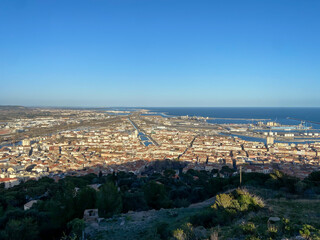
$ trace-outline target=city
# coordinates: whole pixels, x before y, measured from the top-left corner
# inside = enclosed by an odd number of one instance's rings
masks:
[[[121,171],[133,172],[139,175],[152,161],[169,159],[188,163],[183,169],[185,173],[188,169],[205,170],[220,169],[225,165],[238,171],[233,174],[238,174],[241,165],[243,172],[250,172],[271,173],[275,170],[280,170],[286,174],[298,177],[302,179],[308,176],[311,172],[320,170],[320,142],[306,143],[273,143],[273,137],[267,136],[269,143],[242,140],[238,137],[220,135],[231,131],[226,131],[226,125],[216,124],[209,124],[199,118],[179,117],[172,118],[159,115],[151,114],[144,110],[138,110],[130,112],[125,115],[111,115],[107,111],[83,110],[40,109],[39,112],[48,111],[56,117],[37,117],[6,122],[2,122],[0,132],[3,139],[19,133],[28,134],[33,137],[21,139],[18,143],[3,144],[0,150],[0,181],[8,187],[30,179],[38,179],[45,176],[58,180],[67,176],[80,176],[90,173],[99,173],[101,170],[103,174]],[[33,129],[37,131],[43,127],[45,134],[47,129],[56,129],[60,126],[72,126],[82,123],[77,129],[70,129],[42,135],[34,136]],[[240,127],[234,124],[228,124],[232,130]],[[243,129],[247,124],[242,124]]]
[[[320,1],[281,0],[68,0],[0,0],[0,240],[320,240],[320,13]]]

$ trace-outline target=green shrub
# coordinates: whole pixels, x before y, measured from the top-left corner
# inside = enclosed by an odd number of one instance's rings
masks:
[[[174,229],[173,236],[174,238],[178,240],[186,240],[186,235],[182,229],[176,229],[175,231]]]
[[[180,240],[196,240],[196,238],[193,227],[191,223],[185,223],[182,227],[173,231],[173,235],[175,239]]]
[[[215,209],[221,208],[220,209],[222,208],[225,209],[231,207],[232,205],[233,200],[232,196],[229,195],[231,194],[220,194],[216,196],[216,199],[215,204],[211,207]]]
[[[83,231],[85,227],[85,223],[83,219],[81,219],[75,218],[67,224],[67,226],[70,231],[70,232],[69,236],[74,238],[77,239],[81,239],[82,237],[82,231]]]
[[[191,223],[196,226],[202,226],[206,228],[215,227],[213,226],[220,225],[225,225],[230,223],[233,219],[234,215],[228,211],[222,210],[205,209],[201,212],[191,217],[190,220]]]
[[[320,238],[320,230],[310,225],[304,224],[302,228],[299,231],[300,235],[304,238],[308,240],[319,240]]]
[[[278,232],[278,227],[274,225],[270,225],[269,227],[268,225],[268,230],[267,230],[270,237],[273,239],[277,236]]]
[[[246,212],[258,210],[265,206],[262,200],[250,194],[246,191],[242,190],[236,190],[232,192],[227,194],[220,194],[216,196],[216,202],[212,205],[210,209],[207,209],[198,214],[195,215],[190,218],[192,224],[196,226],[212,227],[218,225],[225,225],[231,222],[237,215],[241,215]]]
[[[184,198],[182,199],[179,198],[175,200],[173,204],[175,206],[173,207],[179,208],[184,207],[188,207],[190,204],[190,202],[188,201],[189,200]]]
[[[260,240],[260,238],[253,236],[248,236],[244,239],[247,240]]]
[[[294,228],[293,228],[292,224],[289,219],[285,218],[283,218],[281,224],[282,222],[282,232],[286,234],[287,235],[291,236],[294,232]]]
[[[195,215],[190,218],[191,223],[196,226],[213,227],[217,225],[225,225],[230,223],[236,217],[243,214],[243,213],[251,211],[255,211],[265,206],[262,200],[250,194],[246,191],[242,190],[236,190],[232,192],[227,194],[221,194],[217,195],[215,203],[210,208],[203,211]]]
[[[241,228],[244,234],[254,234],[256,230],[256,227],[254,223],[250,222],[249,222],[245,224],[243,224],[242,223]]]
[[[157,234],[159,235],[161,239],[168,239],[170,236],[169,224],[164,222],[160,222],[162,223],[157,224],[156,229]]]
[[[264,203],[261,199],[257,197],[252,195],[248,192],[247,191],[238,189],[228,194],[221,194],[217,195],[215,204],[211,206],[214,209],[227,209],[231,210],[232,209],[236,212],[254,211],[259,210],[259,209],[264,207]]]

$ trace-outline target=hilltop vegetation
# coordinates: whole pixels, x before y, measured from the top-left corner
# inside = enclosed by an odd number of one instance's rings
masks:
[[[289,236],[301,235],[310,232],[310,236],[317,236],[320,209],[311,217],[285,216],[289,214],[281,212],[285,200],[278,201],[274,199],[301,198],[316,198],[320,192],[320,172],[314,172],[308,178],[301,180],[276,172],[269,174],[250,173],[243,175],[243,186],[247,187],[266,200],[261,200],[247,192],[239,190],[217,196],[217,202],[210,207],[204,208],[186,208],[192,204],[204,201],[230,189],[236,189],[239,185],[239,177],[222,178],[227,172],[233,170],[225,167],[221,170],[203,171],[189,170],[185,173],[177,175],[178,171],[168,169],[139,177],[132,173],[121,172],[105,176],[92,174],[81,177],[67,177],[56,182],[49,178],[43,178],[38,181],[31,180],[9,189],[0,188],[0,239],[78,239],[84,226],[83,213],[85,209],[98,208],[100,217],[115,219],[122,214],[129,212],[143,211],[165,209],[160,212],[177,210],[167,217],[156,219],[157,226],[150,225],[148,229],[154,230],[145,234],[140,238],[151,239],[157,238],[162,239],[177,238],[178,233],[186,239],[200,239],[198,238],[186,238],[190,229],[204,228],[206,234],[217,232],[222,237],[234,234],[238,231],[247,235],[246,231],[232,226],[237,225],[239,220],[244,221],[244,228],[254,228],[250,236],[263,239],[269,235],[261,233],[266,231],[261,228],[266,227],[267,217],[273,214],[279,217],[289,219],[290,226]],[[31,200],[39,200],[31,209],[24,211],[22,206]],[[285,234],[281,224],[277,229],[277,233]],[[294,209],[294,204],[288,204],[287,206]],[[251,221],[254,216],[258,217],[255,221]],[[303,200],[299,209],[303,209]],[[94,190],[98,185],[99,191]],[[310,200],[310,204],[317,203]],[[222,233],[220,229],[226,229]],[[209,236],[205,235],[204,239]]]
[[[105,240],[110,239],[118,240],[123,239],[153,239],[157,240],[166,239],[176,240],[221,239],[313,239],[319,239],[320,199],[306,200],[297,199],[293,200],[281,198],[262,200],[262,198],[243,189],[238,189],[225,193],[217,195],[217,202],[212,199],[212,203],[206,202],[202,204],[191,205],[189,208],[167,209],[163,209],[156,211],[132,212],[115,216],[102,222],[98,228],[89,229],[94,232],[91,239]],[[250,191],[255,191],[253,187]]]

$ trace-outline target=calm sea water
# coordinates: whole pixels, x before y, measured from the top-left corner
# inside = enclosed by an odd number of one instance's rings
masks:
[[[271,121],[275,121],[282,124],[295,125],[300,123],[300,121],[290,119],[286,119],[289,117],[303,120],[308,121],[318,122],[319,124],[309,123],[311,122],[306,122],[306,126],[311,126],[315,129],[320,129],[320,112],[320,108],[257,108],[253,108],[214,107],[210,108],[192,107],[174,107],[170,108],[166,107],[162,107],[158,108],[145,108],[153,112],[164,113],[170,116],[183,116],[187,115],[192,116],[199,116],[215,118],[231,118],[229,119],[217,119],[207,121],[213,123],[244,123],[257,122],[251,119],[271,119]],[[248,119],[246,120],[238,120],[237,118]]]

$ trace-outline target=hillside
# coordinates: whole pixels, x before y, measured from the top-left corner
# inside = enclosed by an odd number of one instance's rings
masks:
[[[21,240],[76,240],[82,239],[82,233],[85,228],[85,239],[200,239],[209,239],[210,235],[218,234],[220,239],[278,239],[305,236],[305,239],[317,239],[320,220],[319,218],[320,172],[314,172],[304,179],[300,179],[286,175],[278,171],[270,174],[254,173],[247,173],[243,174],[242,188],[246,191],[239,190],[239,176],[228,177],[229,168],[224,167],[220,170],[216,169],[209,171],[198,171],[191,169],[184,173],[170,169],[156,171],[144,175],[122,172],[105,175],[90,174],[79,177],[68,176],[57,181],[46,177],[37,180],[30,180],[7,189],[0,183],[0,239]],[[278,217],[277,225],[271,226],[266,223],[270,217]],[[88,208],[96,213],[95,218],[88,217]]]
[[[213,225],[208,227],[203,215],[210,207],[214,205],[216,198],[214,197],[203,202],[191,205],[187,208],[165,209],[136,212],[130,212],[125,214],[121,214],[108,219],[102,219],[99,224],[87,224],[85,231],[90,237],[87,239],[112,239],[116,240],[139,239],[182,239],[186,240],[197,239],[299,239],[320,239],[320,199],[298,199],[272,198],[264,200],[264,207],[256,211],[251,211],[239,215],[226,224],[222,222],[215,226]],[[184,231],[185,235],[181,234],[179,238],[176,233],[179,229]],[[277,221],[274,222],[268,220],[273,218]],[[194,222],[192,225],[189,221]],[[196,223],[199,220],[200,224]]]
[[[103,219],[99,225],[93,224],[88,224],[85,230],[94,239],[142,239],[150,239],[156,237],[157,229],[158,227],[169,225],[178,227],[184,223],[190,217],[198,213],[204,208],[210,206],[215,200],[215,198],[211,198],[200,203],[192,204],[186,208],[181,208],[153,210],[136,212],[131,212],[113,217],[109,219]]]

